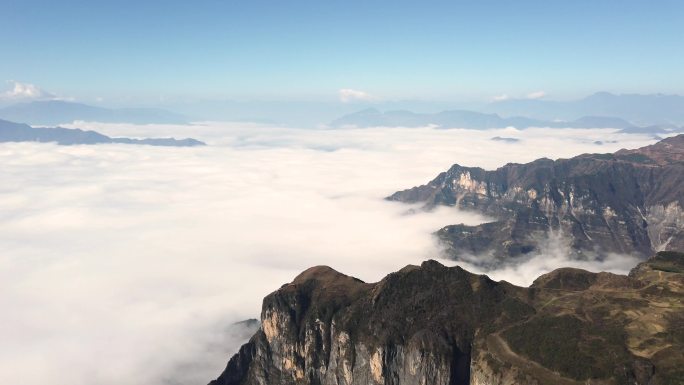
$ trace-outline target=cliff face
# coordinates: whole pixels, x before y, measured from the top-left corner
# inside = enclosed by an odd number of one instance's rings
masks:
[[[659,253],[656,257],[640,265],[628,276],[571,269],[561,269],[540,277],[530,288],[522,288],[469,273],[458,267],[447,268],[432,260],[419,266],[408,266],[376,283],[368,284],[325,267],[311,268],[264,299],[260,329],[229,362],[227,368],[211,385],[308,385],[431,384],[440,385],[477,384],[481,385],[538,384],[681,384],[684,377],[684,310],[684,253]]]
[[[572,251],[577,258],[595,258],[611,253],[634,254],[646,257],[660,250],[684,250],[684,135],[680,135],[637,150],[622,150],[612,154],[587,154],[569,159],[551,160],[543,158],[527,164],[509,164],[493,171],[455,165],[427,184],[395,193],[387,199],[411,203],[424,202],[426,208],[442,205],[456,206],[468,210],[474,210],[496,217],[497,221],[477,226],[453,225],[442,228],[436,233],[446,246],[452,258],[459,259],[463,254],[477,256],[490,255],[495,258],[482,258],[496,264],[508,262],[539,249],[542,241],[554,235],[567,240]]]

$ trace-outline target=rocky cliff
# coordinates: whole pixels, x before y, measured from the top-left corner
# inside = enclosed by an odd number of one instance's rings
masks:
[[[660,250],[684,250],[684,135],[679,135],[637,150],[622,150],[612,154],[585,154],[569,159],[541,159],[525,164],[508,164],[491,172],[480,168],[455,165],[427,184],[395,193],[387,199],[411,203],[422,202],[428,209],[438,205],[447,205],[481,212],[496,218],[495,222],[474,226],[459,224],[444,227],[436,233],[446,246],[451,257],[457,260],[465,255],[477,256],[484,263],[499,264],[516,260],[540,249],[540,244],[552,236],[565,240],[576,258],[601,258],[610,253],[632,254],[646,257]]]
[[[618,384],[684,384],[684,253],[663,252],[636,267],[629,276],[589,272],[576,269],[560,269],[540,277],[527,289],[470,273],[458,267],[446,267],[434,261],[407,267],[372,285],[342,274],[327,267],[316,267],[308,270],[264,299],[260,329],[229,362],[226,369],[211,385],[365,385],[376,384],[407,385]]]

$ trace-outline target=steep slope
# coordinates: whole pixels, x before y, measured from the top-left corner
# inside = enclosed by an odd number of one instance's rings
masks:
[[[395,193],[387,199],[411,203],[424,202],[426,208],[442,205],[457,206],[464,209],[481,211],[499,220],[477,226],[456,225],[447,226],[437,232],[452,258],[459,259],[467,255],[478,256],[482,264],[498,264],[510,262],[540,249],[542,243],[552,237],[567,243],[577,258],[600,258],[610,253],[634,254],[645,257],[661,250],[684,250],[684,135],[679,135],[636,150],[622,150],[612,154],[587,154],[568,159],[541,159],[525,164],[508,164],[494,171],[455,165],[427,184]]]
[[[684,311],[684,253],[661,253],[634,269],[630,277],[572,269],[560,269],[541,277],[528,289],[469,273],[458,267],[447,268],[434,261],[407,267],[373,284],[368,284],[325,267],[311,268],[264,299],[260,329],[229,362],[226,369],[211,385],[388,384],[472,385],[552,384],[681,384],[684,378]]]
[[[58,127],[54,128],[48,128],[32,127],[28,125],[16,123],[0,120],[0,142],[52,142],[62,145],[91,144],[116,143],[127,144],[135,144],[157,146],[163,146],[186,147],[206,145],[203,142],[189,138],[179,140],[172,138],[150,138],[142,139],[120,138],[112,138],[94,131],[85,131],[78,129],[70,129]]]

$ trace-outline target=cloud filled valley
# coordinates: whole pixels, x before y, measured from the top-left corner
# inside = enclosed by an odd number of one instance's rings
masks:
[[[426,183],[454,163],[492,169],[509,162],[527,162],[540,157],[559,158],[590,152],[612,152],[622,148],[634,148],[656,142],[650,135],[620,134],[614,130],[562,129],[440,130],[425,128],[382,128],[343,130],[306,130],[234,123],[200,123],[193,125],[129,125],[80,122],[73,127],[96,130],[108,135],[194,137],[210,144],[200,148],[160,148],[111,144],[91,146],[58,146],[50,144],[18,143],[0,145],[0,248],[0,278],[3,282],[0,303],[6,311],[1,314],[0,383],[40,384],[59,377],[59,383],[82,385],[189,383],[206,382],[218,374],[245,336],[239,332],[225,332],[227,325],[260,315],[261,298],[312,265],[326,265],[369,282],[407,265],[440,256],[440,248],[431,234],[443,226],[458,223],[476,225],[490,220],[482,215],[446,208],[407,215],[410,206],[381,199],[397,190]],[[485,272],[492,277],[527,286],[537,275],[567,264],[561,240],[550,239],[544,253],[521,265]],[[600,262],[573,262],[579,268],[625,272],[635,264],[634,258],[616,255]],[[515,142],[490,140],[495,136],[519,139]],[[170,377],[187,364],[184,375]]]

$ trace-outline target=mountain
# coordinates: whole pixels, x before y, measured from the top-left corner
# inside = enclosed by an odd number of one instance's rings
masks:
[[[568,101],[557,101],[534,99],[511,99],[494,102],[482,107],[475,107],[478,112],[466,110],[448,110],[437,113],[419,113],[403,110],[391,110],[384,112],[371,108],[343,116],[329,123],[331,127],[419,127],[434,125],[443,128],[489,129],[513,126],[520,129],[532,127],[571,128],[614,128],[625,129],[625,132],[658,133],[684,132],[684,96],[655,94],[651,95],[630,94],[618,95],[605,92],[600,92],[578,100]]]
[[[416,113],[404,110],[381,112],[376,109],[367,109],[362,111],[344,116],[332,122],[330,126],[336,128],[350,126],[362,128],[369,127],[422,127],[430,125],[434,125],[444,128],[467,128],[478,129],[499,128],[513,125],[498,116],[494,114],[485,114],[471,111],[461,110],[444,111],[436,114],[424,113]],[[522,121],[517,124],[532,125],[537,122],[531,122],[521,117]]]
[[[516,143],[520,141],[521,140],[516,138],[504,137],[497,136],[490,138],[490,140],[495,141],[497,141],[507,143]]]
[[[69,123],[79,120],[109,123],[154,124],[188,124],[188,117],[161,109],[145,108],[133,108],[111,109],[64,101],[50,100],[52,101],[38,101],[16,104],[0,109],[0,119],[26,123],[32,125],[43,125],[52,126],[60,124]]]
[[[472,274],[458,267],[449,268],[430,260],[419,266],[408,266],[376,283],[366,283],[323,266],[310,268],[263,300],[261,327],[228,363],[226,369],[211,385],[333,385],[428,385],[502,385],[525,384],[547,385],[614,384],[659,385],[684,384],[684,310],[684,253],[662,252],[637,267],[627,276],[565,268],[540,276],[530,288],[516,287],[504,281],[496,282],[483,275]]]
[[[638,126],[629,127],[621,129],[619,132],[624,133],[638,134],[636,133],[644,134],[670,134],[680,132],[684,132],[684,127],[678,127],[674,125],[668,124],[662,124],[660,125],[655,125],[638,127]]]
[[[517,99],[499,101],[490,104],[485,108],[486,112],[500,114],[504,116],[527,116],[533,118],[547,120],[573,120],[585,116],[615,116],[632,122],[636,125],[654,125],[667,124],[684,125],[684,96],[656,94],[650,95],[631,94],[617,95],[606,92],[599,92],[581,99],[570,101],[560,101]]]
[[[384,112],[371,108],[344,116],[331,122],[330,126],[334,128],[355,127],[359,128],[374,127],[423,127],[433,125],[442,128],[462,128],[483,130],[488,129],[503,128],[511,126],[521,129],[533,127],[571,128],[618,128],[625,129],[633,127],[631,123],[619,118],[596,116],[585,116],[572,121],[547,121],[517,116],[518,117],[503,118],[496,114],[488,114],[464,110],[450,110],[432,114],[428,113],[416,113],[409,111],[390,111]]]
[[[78,129],[70,129],[58,127],[54,128],[38,128],[23,124],[0,120],[0,142],[54,142],[60,145],[93,144],[111,143],[134,144],[161,146],[188,147],[206,145],[203,142],[189,138],[179,140],[172,138],[150,138],[142,139],[120,138],[112,138],[94,131],[86,131]]]
[[[473,260],[485,266],[496,266],[507,263],[513,263],[539,252],[548,240],[555,239],[557,244],[566,244],[574,256],[579,259],[603,258],[611,253],[630,254],[645,257],[660,250],[684,250],[684,135],[678,135],[636,150],[622,150],[612,154],[585,154],[569,159],[539,159],[527,164],[508,164],[493,171],[456,164],[425,185],[398,192],[386,199],[410,203],[422,202],[427,209],[440,205],[455,206],[467,210],[474,210],[496,218],[494,222],[473,226],[458,224],[447,226],[436,232],[451,258]]]

